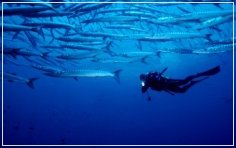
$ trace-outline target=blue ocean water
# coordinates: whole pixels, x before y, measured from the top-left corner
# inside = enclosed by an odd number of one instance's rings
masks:
[[[228,49],[215,48],[225,44],[224,40],[232,39],[233,31],[233,24],[232,19],[221,23],[199,29],[195,26],[204,26],[203,22],[215,18],[231,16],[219,12],[232,11],[232,4],[222,4],[218,6],[211,4],[174,4],[163,6],[155,4],[107,4],[100,8],[86,10],[86,8],[103,4],[70,4],[52,5],[53,9],[48,6],[40,6],[28,4],[4,4],[5,10],[22,7],[35,8],[35,7],[48,8],[44,11],[31,13],[6,14],[3,19],[5,29],[3,35],[3,50],[10,52],[4,54],[3,72],[26,78],[40,78],[33,83],[34,89],[30,88],[26,83],[19,83],[15,80],[9,79],[4,75],[3,92],[3,145],[10,145],[232,145],[233,141],[233,58],[232,47]],[[138,78],[140,74],[152,71],[162,71],[165,67],[169,69],[163,74],[171,78],[182,79],[190,75],[204,71],[220,64],[221,72],[193,86],[185,93],[172,95],[164,91],[159,92],[149,89],[148,92],[152,99],[148,102],[147,93],[141,93],[141,82]],[[32,65],[43,65],[58,68],[62,71],[87,69],[112,71],[121,70],[118,83],[114,77],[78,77],[78,81],[73,77],[52,77],[45,75],[45,71],[36,70]],[[95,51],[96,56],[74,59],[60,59],[59,56],[63,54],[76,54],[81,50],[69,49],[69,45],[82,47],[82,42],[62,42],[58,38],[68,36],[78,34],[82,37],[92,38],[101,41],[103,45],[83,44],[83,48],[89,46],[88,54],[92,53],[93,48],[98,48],[105,51]],[[9,24],[24,25],[35,23],[49,22],[64,23],[72,25],[76,28],[56,28],[30,24],[27,28],[16,31]],[[44,12],[57,14],[61,11],[74,13],[69,15],[52,17],[32,17]],[[124,54],[143,51],[154,52],[150,55],[130,57]],[[130,25],[134,28],[119,29],[107,29],[112,25]],[[220,16],[214,15],[207,18],[208,12],[202,16],[194,12],[204,12],[206,11],[213,12],[218,11]],[[185,37],[172,33],[178,33],[194,32],[198,35]],[[117,11],[106,13],[102,11],[126,8],[132,10],[124,11]],[[189,13],[191,19],[181,20],[173,20]],[[108,51],[102,48],[110,43],[113,43]],[[160,34],[166,39],[152,39]],[[183,53],[182,49],[189,49],[192,53]],[[155,21],[161,18],[169,22],[159,22]],[[30,54],[23,54],[18,51],[30,51]],[[100,18],[110,18],[111,20],[104,22]],[[105,33],[102,35],[94,37],[96,33]],[[74,10],[73,5],[82,6]],[[211,34],[210,41],[205,35]],[[143,41],[147,37],[153,40]],[[119,21],[120,16],[126,20]],[[60,46],[55,49],[51,46]],[[41,53],[47,54],[45,58]],[[83,37],[82,33],[88,33]],[[166,20],[167,16],[172,18]],[[214,50],[209,50],[211,46]],[[12,49],[17,49],[13,53]]]

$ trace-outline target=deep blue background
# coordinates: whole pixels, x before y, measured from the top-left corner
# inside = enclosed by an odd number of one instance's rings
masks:
[[[35,82],[36,89],[32,90],[24,84],[4,82],[4,144],[13,144],[17,145],[28,144],[129,144],[181,145],[227,145],[232,144],[233,130],[232,120],[233,112],[233,77],[233,60],[232,53],[226,53],[218,55],[197,55],[163,54],[159,60],[152,60],[152,66],[150,66],[140,63],[129,66],[122,66],[121,81],[119,85],[113,78],[98,78],[92,79],[86,78],[82,78],[77,81],[70,79],[51,78],[41,75],[41,73],[25,67],[19,67],[12,65],[4,65],[4,70],[16,72],[25,77],[40,77],[40,80]],[[160,71],[165,67],[169,67],[166,73],[169,77],[178,78],[184,78],[185,76],[205,70],[219,64],[222,72],[194,86],[186,93],[173,96],[167,93],[150,91],[152,97],[152,101],[147,101],[147,96],[141,93],[140,88],[139,74],[154,70]],[[127,46],[131,48],[130,44],[126,42],[123,46]],[[231,24],[225,24],[228,28]],[[114,67],[120,67],[118,64]]]

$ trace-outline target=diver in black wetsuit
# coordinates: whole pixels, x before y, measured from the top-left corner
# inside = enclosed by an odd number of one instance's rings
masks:
[[[145,93],[148,89],[149,87],[154,90],[159,91],[165,91],[171,94],[172,95],[174,95],[174,93],[183,93],[187,91],[191,86],[207,78],[212,75],[217,74],[219,71],[220,73],[220,66],[217,66],[213,68],[203,72],[192,75],[189,76],[184,79],[170,79],[166,77],[163,76],[163,73],[168,69],[166,68],[161,72],[160,73],[156,72],[150,72],[147,74],[141,74],[140,77],[141,82],[142,86],[141,91],[142,89],[142,93]],[[197,78],[202,78],[197,80],[196,81]],[[151,99],[149,95],[149,100]]]

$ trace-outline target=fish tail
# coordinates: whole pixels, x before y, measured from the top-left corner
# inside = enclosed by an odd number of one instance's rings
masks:
[[[209,42],[213,42],[213,40],[211,38],[212,34],[206,34],[206,38]]]
[[[120,72],[123,70],[119,69],[113,72],[114,74],[114,78],[119,84],[120,82]]]
[[[103,49],[105,53],[107,53],[111,56],[113,56],[111,57],[115,56],[114,52],[110,49],[113,47],[113,43],[111,40],[109,43],[108,42],[106,46],[101,49]]]
[[[40,78],[31,78],[28,80],[29,81],[25,83],[31,88],[34,89],[34,81],[38,80]]]
[[[149,55],[145,56],[141,58],[141,62],[144,64],[148,64],[147,61],[147,60],[149,56],[147,56]]]
[[[52,36],[52,40],[49,42],[50,44],[53,43],[53,42],[56,38],[54,34],[53,29],[51,27],[50,32]]]
[[[50,52],[44,52],[43,54],[42,52],[42,57],[43,59],[47,59]]]
[[[33,27],[32,30],[32,31],[37,33],[42,36],[45,41],[45,36],[41,26],[37,27]]]
[[[28,31],[24,31],[25,34],[28,39],[34,48],[35,46],[36,48],[36,42],[34,38]]]

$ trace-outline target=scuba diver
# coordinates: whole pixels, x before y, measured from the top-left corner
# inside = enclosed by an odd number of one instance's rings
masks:
[[[143,93],[147,92],[148,96],[148,99],[150,102],[151,98],[148,93],[147,91],[149,87],[153,90],[159,91],[163,91],[167,92],[172,95],[175,95],[175,93],[182,93],[186,92],[189,88],[195,84],[208,78],[209,76],[217,74],[219,71],[220,73],[220,66],[217,66],[213,68],[206,71],[195,74],[196,75],[191,75],[187,77],[184,79],[171,79],[164,76],[163,77],[163,73],[168,69],[166,68],[159,73],[160,72],[150,72],[146,74],[141,74],[140,77],[142,87],[141,89],[142,93]]]

